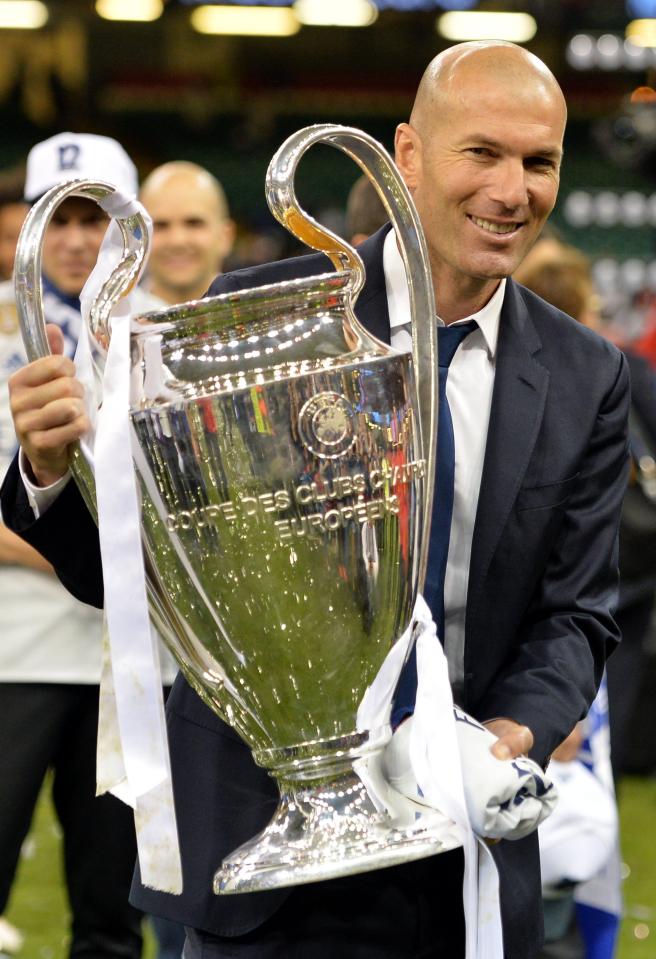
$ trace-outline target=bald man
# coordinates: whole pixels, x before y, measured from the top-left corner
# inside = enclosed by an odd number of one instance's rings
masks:
[[[441,334],[468,333],[454,353],[446,383],[455,449],[453,516],[445,531],[434,524],[426,592],[436,619],[443,615],[443,635],[455,700],[499,736],[492,753],[503,762],[528,751],[542,765],[588,709],[618,634],[611,612],[617,586],[616,534],[626,475],[628,380],[624,357],[605,341],[509,279],[538,234],[557,197],[566,111],[562,93],[546,65],[516,45],[497,43],[465,43],[443,52],[427,67],[409,120],[396,130],[396,161],[418,207],[428,243]],[[259,894],[216,898],[210,887],[219,860],[267,824],[276,802],[275,785],[233,730],[212,713],[180,676],[168,701],[169,731],[185,886],[180,898],[135,886],[132,900],[146,911],[182,921],[188,928],[184,959],[464,959],[465,949],[462,901],[463,861],[460,850],[366,874]],[[12,387],[16,428],[33,480],[15,462],[3,488],[2,513],[29,540],[36,543],[86,602],[102,603],[96,533],[77,492],[69,486],[36,522],[28,504],[25,482],[34,490],[67,471],[67,444],[80,435],[80,406],[71,399],[71,365],[50,360],[16,375]],[[538,846],[535,833],[515,842],[503,841],[492,847],[500,874],[505,959],[538,959],[542,938]],[[407,351],[410,314],[403,265],[389,224],[360,247],[368,278],[356,305],[358,317],[377,337]],[[210,292],[223,293],[322,273],[331,268],[322,255],[314,255],[223,275]],[[395,696],[396,723],[410,722],[415,702],[411,661]]]
[[[148,291],[168,306],[202,297],[217,274],[222,272],[224,260],[231,250],[234,240],[234,225],[229,216],[227,201],[222,186],[212,174],[195,163],[177,161],[167,163],[153,170],[143,183],[140,198],[153,219],[153,239],[146,283]]]

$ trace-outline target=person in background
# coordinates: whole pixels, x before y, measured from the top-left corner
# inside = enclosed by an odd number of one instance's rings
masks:
[[[222,186],[212,174],[196,164],[184,161],[174,161],[163,164],[152,171],[142,184],[140,198],[153,220],[153,236],[147,276],[142,286],[162,307],[200,298],[205,295],[213,279],[222,270],[224,259],[231,252],[235,232]],[[151,920],[158,943],[158,959],[180,959],[184,942],[184,926],[152,915]]]
[[[63,834],[64,871],[72,916],[69,954],[76,959],[138,959],[142,950],[141,914],[127,902],[136,849],[132,811],[112,795],[97,797],[95,769],[102,628],[102,613],[76,600],[65,590],[44,558],[4,525],[0,526],[0,829],[0,913],[6,909],[24,840],[48,769],[52,771],[52,797]],[[60,348],[72,358],[81,327],[79,294],[95,261],[109,220],[93,200],[71,196],[56,211],[45,237],[42,257],[45,317],[57,329]],[[126,194],[137,195],[137,172],[131,160],[116,140],[88,134],[62,133],[34,146],[27,159],[25,201],[32,203],[53,186],[77,177],[107,180]],[[12,282],[0,285],[0,472],[8,467],[17,446],[9,408],[6,380],[27,361],[19,331]],[[171,683],[174,672],[169,662],[167,679]]]
[[[514,274],[515,279],[544,299],[581,323],[598,332],[602,329],[601,302],[595,289],[589,259],[579,250],[565,243],[556,236],[547,234],[546,238],[541,237]]]
[[[16,246],[21,228],[29,207],[23,198],[25,171],[21,169],[0,174],[0,281],[6,281],[12,277]],[[19,951],[23,943],[23,935],[4,916],[0,916],[0,953],[13,954]],[[16,311],[11,301],[9,307],[5,304],[0,305],[0,339],[5,333],[11,335],[16,329]],[[2,563],[5,549],[5,537],[8,531],[0,524],[0,564]],[[0,449],[3,442],[0,432]],[[1,282],[0,289],[4,287],[4,282]],[[12,533],[12,541],[16,540]]]
[[[5,172],[0,177],[0,282],[11,278],[13,269],[16,246],[22,225],[29,208],[23,197],[23,189],[25,178],[25,173],[24,169]]]
[[[389,219],[388,215],[375,187],[366,175],[362,175],[355,181],[348,194],[345,210],[345,235],[351,244],[358,245],[379,230]]]
[[[142,184],[140,199],[153,219],[153,239],[145,286],[147,290],[163,304],[170,305],[200,298],[205,294],[216,275],[222,271],[224,260],[232,249],[235,233],[234,222],[230,219],[224,191],[217,179],[209,172],[196,164],[184,161],[173,161],[158,167],[149,174]]]

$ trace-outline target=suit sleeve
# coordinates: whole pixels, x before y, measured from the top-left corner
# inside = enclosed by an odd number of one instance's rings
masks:
[[[20,475],[17,456],[15,457],[6,476],[0,492],[3,522],[31,545],[52,564],[63,585],[79,600],[99,608],[103,607],[103,580],[97,527],[73,481],[69,482],[57,499],[39,519],[35,518]]]
[[[587,712],[601,681],[604,663],[621,638],[612,614],[617,601],[618,579],[617,564],[619,519],[628,472],[628,438],[629,378],[626,360],[619,352],[616,375],[599,408],[573,493],[568,502],[560,530],[525,614],[512,656],[493,680],[477,714],[483,719],[505,716],[530,727],[536,740],[531,755],[542,764]]]
[[[216,277],[209,288],[205,296],[210,297],[231,292],[236,292],[241,289],[241,284],[235,278],[235,274],[230,273],[228,274],[222,274]]]

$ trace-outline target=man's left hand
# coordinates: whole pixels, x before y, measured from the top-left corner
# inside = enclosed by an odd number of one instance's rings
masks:
[[[498,741],[491,747],[491,752],[497,759],[504,760],[513,759],[521,755],[527,755],[533,745],[534,737],[529,727],[517,723],[512,720],[504,718],[499,718],[482,723],[488,730],[498,737]]]

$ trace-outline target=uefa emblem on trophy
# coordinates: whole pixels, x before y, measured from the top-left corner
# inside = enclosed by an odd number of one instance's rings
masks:
[[[268,167],[267,198],[275,217],[299,239],[330,257],[337,271],[186,303],[131,319],[129,424],[141,505],[141,527],[151,605],[187,680],[205,702],[238,732],[280,787],[280,803],[267,829],[225,859],[214,881],[217,893],[261,890],[369,870],[433,854],[458,843],[445,838],[444,817],[427,809],[405,817],[377,801],[363,772],[390,739],[389,722],[362,730],[358,710],[389,651],[408,628],[425,573],[433,487],[436,417],[434,304],[423,234],[407,190],[387,153],[369,136],[350,128],[322,125],[304,129],[285,142]],[[377,340],[358,322],[353,308],[365,277],[358,252],[303,212],[295,199],[294,178],[299,159],[315,143],[326,143],[350,155],[373,180],[394,224],[407,271],[413,324],[413,353],[402,353]],[[28,354],[33,359],[47,353],[39,291],[40,245],[54,208],[71,194],[101,200],[114,193],[109,184],[76,181],[54,188],[31,210],[17,257],[19,304]],[[111,309],[138,278],[147,236],[139,216],[118,217],[125,254],[91,309],[90,329],[96,366],[101,370],[111,332]],[[89,504],[93,505],[93,476],[80,454],[74,455],[73,473]]]

